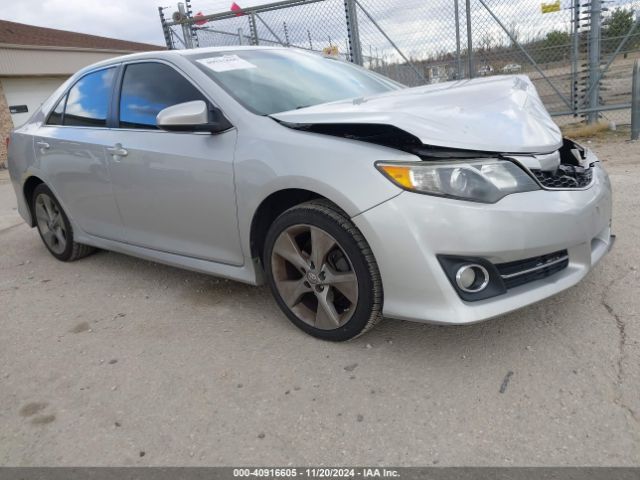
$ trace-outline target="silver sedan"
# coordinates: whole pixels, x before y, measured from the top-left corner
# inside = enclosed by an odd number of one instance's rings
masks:
[[[62,85],[10,139],[9,166],[21,216],[38,230],[46,247],[58,260],[73,261],[101,248],[257,285],[267,281],[282,312],[297,326],[315,337],[338,341],[358,336],[384,317],[458,325],[481,321],[538,301],[578,283],[611,247],[611,190],[607,175],[593,152],[562,136],[544,108],[530,80],[524,76],[500,76],[408,88],[375,73],[338,60],[284,48],[238,47],[143,53],[112,59],[83,69]]]

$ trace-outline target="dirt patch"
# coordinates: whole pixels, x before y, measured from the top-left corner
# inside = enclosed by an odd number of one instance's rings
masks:
[[[45,415],[34,417],[30,422],[34,425],[43,425],[51,423],[56,420],[56,416],[52,414],[53,415]]]
[[[71,333],[80,333],[88,331],[90,328],[90,326],[88,322],[84,321],[79,323],[70,330]]]
[[[49,404],[45,402],[33,402],[25,405],[20,409],[20,415],[26,417],[32,416],[36,414],[45,409]]]

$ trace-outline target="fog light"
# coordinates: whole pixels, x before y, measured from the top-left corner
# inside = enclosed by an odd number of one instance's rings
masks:
[[[471,293],[479,292],[486,288],[489,283],[489,274],[486,268],[478,264],[466,264],[459,268],[456,273],[456,282],[458,287],[463,291]]]
[[[479,301],[498,296],[507,292],[506,288],[500,274],[494,265],[486,259],[478,257],[449,255],[438,254],[437,258],[453,288],[462,300],[469,302]]]

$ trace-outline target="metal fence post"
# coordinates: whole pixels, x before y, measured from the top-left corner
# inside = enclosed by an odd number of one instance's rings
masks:
[[[252,11],[249,16],[250,33],[251,37],[251,43],[254,45],[259,45],[259,42],[256,21],[255,15]]]
[[[580,0],[573,0],[572,21],[573,30],[572,35],[572,47],[571,56],[572,64],[571,77],[572,75],[571,84],[571,108],[575,113],[579,107],[578,84],[578,72],[579,50],[579,44],[580,34],[579,30],[580,24]]]
[[[188,26],[190,34],[191,32],[192,42],[192,47],[196,48],[199,47],[199,40],[196,29],[194,29],[193,11],[191,5],[191,0],[185,0],[186,6],[186,15],[189,21]]]
[[[640,137],[640,60],[635,59],[633,71],[632,90],[631,113],[631,140],[638,140]]]
[[[589,96],[591,92],[591,88],[598,86],[611,65],[627,43],[628,40],[632,37],[638,26],[640,26],[640,15],[637,15],[636,20],[632,23],[631,27],[623,38],[619,43],[614,52],[610,55],[609,59],[603,67],[598,70],[597,80],[593,82],[589,88],[589,94],[586,96]]]
[[[474,78],[473,52],[472,32],[471,15],[471,4],[470,0],[466,0],[466,4],[465,8],[466,12],[467,41],[468,70],[467,78]]]
[[[243,45],[244,41],[244,36],[242,27],[237,29],[239,41],[239,45]]]
[[[456,79],[460,79],[462,70],[461,63],[461,57],[460,34],[459,11],[459,0],[454,0],[454,18],[455,24],[456,46]]]
[[[178,5],[178,10],[180,14],[180,18],[183,35],[184,44],[186,49],[193,49],[193,36],[191,30],[191,26],[186,15],[185,4],[181,2]]]
[[[589,109],[596,109],[599,104],[600,87],[599,89],[600,77],[601,34],[601,0],[591,0],[590,13],[589,50],[589,94],[588,103]],[[598,110],[593,110],[588,113],[587,118],[589,124],[597,122],[599,115]]]
[[[163,7],[158,7],[159,15],[167,49],[171,50],[175,48],[174,47],[169,28],[166,24]]]
[[[350,61],[359,65],[363,65],[362,51],[360,43],[357,15],[357,8],[354,0],[344,0],[346,24],[348,36],[350,53]]]

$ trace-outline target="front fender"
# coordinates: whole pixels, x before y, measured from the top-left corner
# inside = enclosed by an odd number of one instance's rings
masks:
[[[389,148],[357,141],[286,129],[278,126],[286,132],[281,140],[249,138],[239,138],[234,165],[239,226],[245,254],[250,258],[250,231],[253,217],[260,204],[273,193],[287,189],[300,189],[309,191],[330,200],[352,217],[357,215],[398,195],[402,191],[377,170],[374,164],[379,160],[418,161],[414,155]]]

